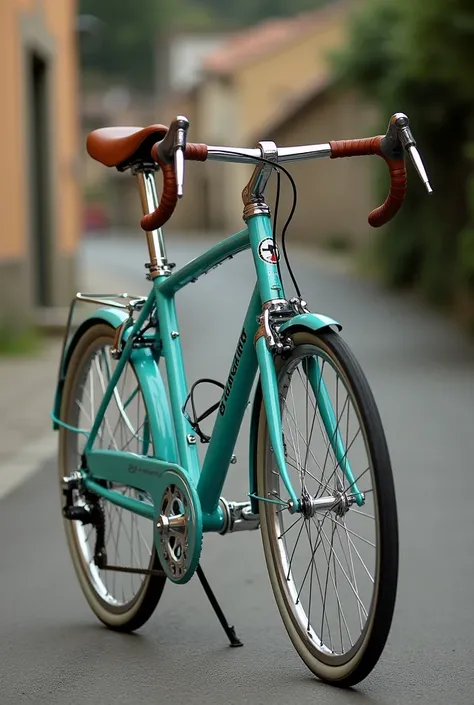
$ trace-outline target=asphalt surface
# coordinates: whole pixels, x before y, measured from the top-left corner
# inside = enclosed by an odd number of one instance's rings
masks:
[[[280,621],[266,573],[259,533],[205,538],[202,565],[228,616],[245,644],[243,649],[230,649],[197,579],[182,588],[168,585],[153,617],[139,633],[128,637],[103,629],[89,609],[74,577],[62,530],[54,459],[0,504],[0,705],[31,703],[50,705],[185,703],[212,705],[216,703],[291,703],[408,705],[412,703],[470,705],[474,702],[474,462],[474,346],[453,325],[411,298],[396,296],[320,260],[313,253],[300,252],[292,258],[300,284],[311,309],[337,317],[344,325],[343,334],[366,371],[383,419],[393,463],[400,524],[400,579],[395,617],[386,650],[372,674],[353,690],[340,691],[317,682],[298,658]],[[225,380],[254,278],[249,253],[245,253],[188,288],[178,299],[184,349],[188,359],[188,381],[208,375]],[[110,264],[123,278],[123,288],[138,294],[147,290],[142,274],[146,248],[138,232],[135,240],[95,240],[84,243],[84,264],[110,272]],[[244,499],[247,489],[247,418],[225,492],[227,499]],[[181,265],[200,247],[171,237],[168,243],[170,257]],[[218,325],[213,335],[211,314]]]

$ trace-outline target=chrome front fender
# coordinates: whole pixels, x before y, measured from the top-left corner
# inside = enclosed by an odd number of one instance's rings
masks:
[[[282,324],[279,329],[279,333],[289,333],[297,331],[306,330],[313,332],[319,331],[324,328],[328,328],[335,327],[338,331],[342,330],[342,325],[333,319],[322,314],[312,313],[304,313],[295,315],[289,320]]]

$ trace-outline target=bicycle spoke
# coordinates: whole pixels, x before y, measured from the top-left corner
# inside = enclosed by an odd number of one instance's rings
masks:
[[[278,539],[280,539],[287,534],[290,530],[292,528],[300,521],[304,518],[300,515],[295,521],[278,536]]]
[[[316,578],[318,583],[318,587],[321,599],[323,601],[323,592],[320,579],[319,577],[319,573],[314,563],[314,557],[317,549],[321,543],[321,541],[313,551],[313,548],[311,538],[311,522],[305,522],[310,544],[311,556],[311,571],[315,570],[316,574]],[[328,630],[328,634],[330,634],[330,630],[329,623],[326,616],[326,625]],[[308,619],[307,630],[309,633],[310,625],[310,618],[308,613]],[[309,603],[311,606],[311,588],[310,593]],[[320,637],[321,645],[322,643],[322,637]],[[310,613],[310,606],[307,611]]]
[[[299,471],[299,468],[293,463],[296,462],[294,458],[290,455],[289,457],[291,461],[295,461],[288,464],[288,460],[287,462],[287,466],[288,465],[297,471]],[[308,470],[306,470],[306,474],[309,475],[310,478],[315,480],[321,486],[323,485],[322,484],[319,479]],[[280,473],[275,473],[278,474]],[[326,489],[328,488],[323,488]]]
[[[324,543],[322,543],[322,547],[327,561],[328,567],[328,575],[330,575],[331,579],[335,592],[338,608],[338,615],[340,614],[346,630],[351,646],[353,645],[352,637],[351,636],[341,603],[338,590],[333,577],[330,571],[330,558],[328,556],[324,547]],[[330,546],[332,547],[333,543],[334,529],[331,538],[331,542]],[[323,528],[321,532],[325,535]],[[335,556],[333,549],[332,552],[333,556]],[[321,639],[322,641],[322,634]],[[340,627],[341,630],[341,624]]]
[[[300,468],[302,467],[301,462],[301,456],[299,440],[298,436],[297,435],[298,447],[297,449],[295,444],[295,452],[297,455],[298,461]],[[295,421],[295,427],[297,427],[296,424],[296,410],[295,401],[293,393],[291,389],[291,394],[292,398],[294,415]]]
[[[312,591],[314,568],[314,562],[312,559],[311,564],[310,576],[309,593],[309,598],[307,620],[307,631],[310,632],[311,618],[311,611],[312,601],[311,599],[312,595]],[[309,530],[307,531],[310,545],[310,549],[313,555],[313,550],[311,538],[311,525],[309,522]],[[305,522],[306,526],[308,526],[308,522]]]
[[[313,452],[310,449],[310,454],[315,463],[321,471],[323,474],[323,470],[320,465]],[[288,412],[288,413],[290,417],[294,421],[296,430],[297,431],[297,435],[303,438],[303,435],[300,430],[296,428],[296,423],[293,418],[290,412]],[[289,425],[288,427],[290,431],[290,436],[291,434],[291,429]],[[293,445],[294,450],[297,451],[296,450]],[[298,460],[295,461],[298,462]]]
[[[324,621],[324,617],[326,613],[326,607],[327,589],[329,574],[329,560],[326,575],[324,590],[323,603],[323,608],[321,620],[321,628],[320,633],[321,643],[323,643],[323,635]],[[333,643],[331,637],[329,633],[330,638],[331,648],[333,651]],[[323,532],[322,525],[319,528],[321,534]]]
[[[91,417],[89,416],[84,407],[82,403],[78,400],[76,400],[76,404],[80,410],[87,418],[87,420],[90,422],[91,426],[93,422]]]
[[[353,513],[354,513],[365,517],[370,519],[375,520],[375,516],[353,508],[352,506],[350,512]]]
[[[327,449],[323,465],[323,476],[326,471],[327,462],[329,458],[330,452],[332,449],[332,444],[336,438],[340,423],[346,408],[346,406],[349,402],[349,396],[347,395],[342,409],[339,417],[336,417],[336,425],[332,433],[330,439],[327,434],[325,434],[327,438]],[[334,475],[334,471],[327,481],[327,485],[331,480]],[[334,460],[336,463],[336,459],[334,456]]]
[[[344,569],[337,555],[334,551],[332,543],[327,536],[323,528],[321,528],[322,537],[326,539],[326,541],[329,545],[330,551],[334,556],[337,562],[342,573],[346,579],[349,586],[354,594],[356,598],[359,602],[361,607],[364,612],[366,619],[368,615],[367,611],[357,592]]]
[[[297,456],[295,460],[298,466],[298,471],[301,478],[301,462],[298,458],[299,452],[299,440],[298,443],[298,450],[296,447],[296,440],[294,436],[293,435],[292,430],[290,426],[288,426],[288,427],[290,434],[291,439],[292,437],[293,443],[293,449],[295,452],[295,456]],[[296,420],[295,423],[295,428],[298,430],[296,426]],[[290,418],[293,418],[290,412]]]
[[[310,570],[314,556],[321,542],[320,542],[315,546],[314,550],[312,549],[310,561],[309,562],[304,575],[300,588],[297,594],[297,603],[298,603],[308,574]],[[306,522],[304,522],[304,525],[306,525]]]
[[[299,530],[298,534],[289,563],[288,569],[288,573],[286,579],[289,580],[290,578],[292,560],[293,560],[296,549],[296,547],[300,538],[305,522],[303,521]]]
[[[360,540],[374,548],[375,548],[375,544],[361,536],[357,533],[345,526],[345,531],[354,536]],[[329,520],[334,523],[337,521],[334,518],[328,515]]]
[[[308,398],[309,395],[308,390],[308,379],[306,375],[306,384],[305,407],[305,418],[306,434],[306,438],[308,438],[309,428],[309,421]],[[307,463],[308,447],[307,445],[307,450],[305,455],[305,459],[302,467],[303,473],[302,485],[302,489],[306,489],[304,477],[306,465]],[[297,371],[302,379],[301,372],[298,367]]]
[[[337,603],[337,608],[339,628],[339,633],[341,649],[341,654],[344,650],[344,643],[342,631],[342,618],[345,622],[345,618],[341,606],[339,596],[338,587],[336,565],[333,557],[333,569],[334,577],[333,582],[336,595]]]
[[[317,415],[317,411],[315,408],[313,415],[312,423],[311,425],[311,429],[309,433],[309,438],[308,435],[308,419],[307,422],[307,436],[308,438],[304,464],[304,468],[305,468],[304,472],[306,475],[307,469],[307,465],[310,448],[311,439],[312,439],[315,422]],[[309,380],[306,374],[306,383],[307,391],[306,400],[307,416],[308,414],[308,403],[307,405],[309,395],[308,384]]]
[[[374,578],[367,567],[358,550],[356,546],[352,540],[348,532],[347,533],[347,529],[344,525],[344,528],[346,532],[346,536],[348,543],[349,547],[353,548],[362,566],[366,572],[371,582],[374,583]]]
[[[115,446],[115,450],[118,450],[118,447],[115,441],[114,434],[111,429],[107,419],[107,408],[104,414],[103,422],[107,428],[111,438],[111,441],[109,445],[109,450],[112,444],[116,445]],[[98,363],[97,358],[95,358],[96,367],[102,392],[105,396],[106,384],[102,374],[102,372]]]
[[[350,543],[350,538],[346,532],[346,538],[348,543],[348,547],[349,557],[350,563],[347,559],[344,548],[343,543],[339,531],[339,526],[337,526],[336,530],[344,557],[346,558],[346,562],[348,565],[356,591],[359,592],[357,583],[357,579],[354,568],[354,564],[352,554]],[[357,606],[358,610],[360,627],[361,631],[363,628],[363,623],[361,609],[359,604],[357,601]]]
[[[350,449],[353,445],[358,436],[362,429],[359,427],[355,435],[349,445],[347,446],[343,456],[337,463],[331,474],[330,478],[328,479],[328,483],[337,472],[337,470],[340,466],[343,461],[347,458],[348,453]],[[354,480],[349,487],[352,487],[357,483],[357,480]]]

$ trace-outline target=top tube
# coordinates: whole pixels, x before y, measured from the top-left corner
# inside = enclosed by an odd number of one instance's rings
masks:
[[[262,156],[261,148],[243,148],[212,146],[208,146],[207,159],[217,161],[241,163],[251,163],[258,162]],[[331,155],[331,148],[329,143],[321,143],[323,144],[296,146],[294,147],[278,147],[278,163],[328,157]]]

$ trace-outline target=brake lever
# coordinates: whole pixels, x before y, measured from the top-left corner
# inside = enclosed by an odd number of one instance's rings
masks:
[[[184,155],[186,144],[187,133],[189,126],[189,122],[187,118],[183,116],[178,116],[171,121],[169,129],[166,135],[159,145],[158,150],[161,159],[166,163],[174,163],[174,167],[177,187],[177,195],[179,199],[183,196],[184,178]]]
[[[395,113],[390,120],[387,138],[391,132],[395,131],[398,139],[402,146],[409,154],[417,172],[420,178],[426,187],[428,194],[432,194],[433,190],[429,182],[428,176],[409,125],[409,118],[403,113]]]
[[[176,118],[177,126],[174,145],[175,151],[174,159],[178,198],[182,198],[184,185],[184,155],[186,144],[187,133],[189,126],[189,121],[184,116],[180,116]]]

